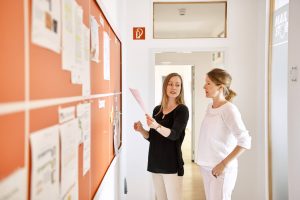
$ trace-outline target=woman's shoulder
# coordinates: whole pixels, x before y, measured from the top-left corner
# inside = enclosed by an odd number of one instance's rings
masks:
[[[161,107],[161,105],[156,105],[158,106],[155,106],[153,110],[155,111],[159,111]]]
[[[158,105],[154,107],[153,112],[155,114],[159,112],[161,107],[161,105]]]
[[[175,110],[177,111],[184,112],[189,112],[188,107],[184,104],[179,104],[176,108]]]
[[[226,105],[223,110],[224,114],[233,115],[237,114],[240,115],[240,113],[238,107],[234,104],[230,102],[227,102]]]

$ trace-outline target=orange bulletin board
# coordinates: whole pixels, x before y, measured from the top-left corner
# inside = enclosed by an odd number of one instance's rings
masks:
[[[0,1],[0,25],[1,29],[0,34],[0,46],[1,50],[0,57],[0,82],[1,80],[0,89],[0,103],[3,103],[15,101],[24,101],[25,97],[24,78],[24,63],[25,59],[24,36],[24,1],[16,1],[14,0],[9,3],[4,1]]]
[[[0,183],[5,181],[12,173],[21,168],[25,168],[27,175],[26,184],[27,198],[30,200],[31,174],[32,163],[30,137],[34,132],[60,124],[59,117],[59,108],[75,107],[79,104],[89,103],[91,108],[90,119],[90,168],[83,176],[83,144],[78,144],[78,175],[79,199],[85,200],[93,198],[117,152],[114,149],[114,120],[119,119],[120,131],[122,126],[121,119],[117,117],[122,111],[122,88],[121,84],[122,68],[121,60],[122,46],[120,41],[95,0],[76,0],[77,4],[83,9],[83,24],[91,29],[90,16],[94,16],[99,25],[99,62],[90,61],[90,95],[83,97],[81,84],[71,84],[71,72],[62,69],[62,52],[58,53],[33,43],[31,35],[32,25],[32,8],[33,0],[0,1],[0,23],[1,29],[0,45],[1,49],[0,60],[0,177]],[[108,33],[110,40],[110,80],[104,80],[103,32]],[[122,136],[121,132],[118,145],[120,149]]]

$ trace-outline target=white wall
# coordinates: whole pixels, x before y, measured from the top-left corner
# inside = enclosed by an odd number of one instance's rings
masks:
[[[154,99],[154,52],[160,51],[181,50],[198,51],[226,49],[226,67],[233,77],[233,87],[238,94],[235,101],[241,112],[246,125],[249,130],[253,140],[253,144],[252,149],[244,154],[240,159],[239,175],[236,187],[233,195],[233,199],[264,199],[266,191],[266,184],[265,164],[266,160],[265,149],[265,128],[264,123],[265,117],[265,109],[260,109],[265,107],[265,78],[265,68],[264,64],[265,46],[256,44],[259,42],[265,45],[265,24],[260,23],[265,21],[265,0],[228,0],[228,39],[200,39],[178,40],[155,40],[151,39],[152,31],[152,2],[147,0],[128,0],[126,4],[127,13],[126,16],[127,25],[126,34],[126,48],[127,52],[126,61],[127,70],[126,75],[127,84],[140,90],[148,108],[151,109],[155,106]],[[132,97],[127,97],[124,101],[126,108],[130,112],[124,124],[127,138],[127,168],[128,186],[129,192],[126,198],[131,200],[140,199],[153,199],[153,192],[151,179],[146,171],[148,147],[148,143],[133,131],[132,126],[134,121],[141,119],[144,123],[144,116],[135,103]],[[146,26],[146,41],[132,41],[132,28],[135,26]]]
[[[289,77],[288,86],[288,165],[289,193],[289,199],[293,200],[300,199],[300,192],[299,188],[300,172],[299,174],[300,164],[299,154],[300,148],[299,142],[300,140],[300,133],[299,135],[300,125],[299,121],[300,115],[300,109],[299,105],[300,93],[299,70],[300,64],[299,55],[300,39],[299,41],[300,30],[299,21],[300,15],[299,11],[300,7],[300,1],[293,1],[291,0],[289,4],[289,37],[288,35],[289,45],[288,49],[289,53],[289,59],[288,63],[290,70],[293,65],[298,67],[297,77],[298,75],[297,81],[291,81]]]
[[[268,48],[269,26],[269,14],[270,10],[269,6],[270,0],[264,1],[258,1],[258,14],[257,19],[262,19],[257,22],[258,27],[257,34],[257,39],[258,49],[256,54],[258,58],[257,69],[257,76],[258,82],[257,99],[258,105],[256,109],[257,115],[256,114],[257,122],[257,130],[258,130],[256,143],[257,151],[261,160],[255,167],[259,169],[255,175],[257,176],[258,180],[258,199],[269,199],[269,194],[268,189],[269,185],[268,172],[269,168],[268,163],[268,103],[268,96],[267,98],[268,90],[268,68],[265,66],[268,66]]]
[[[266,122],[263,117],[267,114],[259,108],[265,107],[265,98],[266,94],[265,87],[265,69],[264,62],[265,58],[260,55],[264,55],[265,33],[265,24],[261,23],[266,19],[263,1],[234,1],[228,1],[229,41],[229,57],[227,69],[231,72],[233,79],[232,86],[236,91],[238,95],[234,100],[240,110],[246,125],[249,130],[252,137],[252,147],[251,151],[245,153],[240,159],[239,175],[234,193],[233,194],[233,199],[261,199],[265,198],[266,187],[265,182],[267,175],[264,167],[267,157],[261,149],[266,145],[263,141],[265,136],[265,127]]]
[[[96,0],[96,1],[101,8],[105,16],[109,22],[114,31],[120,39],[121,35],[121,28],[125,20],[124,20],[122,11],[124,7],[124,1],[120,0]]]
[[[272,42],[272,58],[270,74],[271,75],[270,84],[271,89],[270,92],[270,114],[271,112],[270,121],[271,126],[270,133],[271,163],[272,175],[272,196],[274,200],[288,199],[288,165],[287,128],[287,95],[288,83],[287,78],[288,66],[288,31],[278,32],[278,28],[283,27],[288,24],[288,19],[284,20],[283,16],[288,16],[288,2],[285,4],[280,4],[283,6],[274,11],[273,33]],[[274,5],[278,4],[276,0]],[[282,3],[282,0],[278,1]]]

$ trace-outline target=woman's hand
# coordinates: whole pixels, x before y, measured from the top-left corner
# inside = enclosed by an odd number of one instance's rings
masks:
[[[146,114],[146,118],[147,124],[150,128],[156,129],[159,125],[155,120],[156,119],[153,119],[150,115]]]
[[[134,130],[140,132],[143,137],[147,139],[149,138],[149,132],[144,129],[142,123],[139,121],[138,121],[134,123]]]
[[[142,132],[144,129],[142,123],[139,121],[138,121],[134,123],[134,130],[140,132]]]
[[[220,163],[215,166],[212,170],[212,175],[216,177],[216,178],[222,174],[226,166],[225,165],[223,161],[220,162]]]

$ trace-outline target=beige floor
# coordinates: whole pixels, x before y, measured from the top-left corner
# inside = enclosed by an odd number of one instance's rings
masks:
[[[186,131],[186,134],[184,142],[182,148],[184,161],[185,163],[184,169],[185,167],[185,173],[183,177],[183,199],[186,200],[205,200],[205,197],[203,185],[201,174],[200,174],[198,165],[197,165],[191,161],[191,135],[189,131]]]

